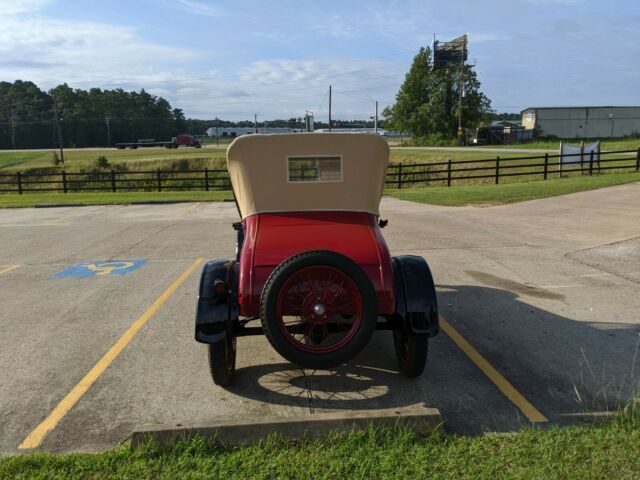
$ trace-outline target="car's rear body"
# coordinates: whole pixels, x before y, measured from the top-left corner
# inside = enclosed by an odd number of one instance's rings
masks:
[[[282,357],[303,368],[318,369],[332,368],[350,361],[365,348],[375,330],[391,330],[400,371],[411,378],[420,375],[426,366],[428,338],[438,332],[438,314],[435,286],[427,262],[421,257],[409,255],[391,257],[378,223],[380,203],[387,179],[386,174],[389,158],[389,146],[380,136],[367,134],[300,133],[285,135],[253,135],[236,139],[227,150],[227,163],[235,201],[241,221],[234,224],[239,239],[236,260],[213,260],[203,267],[196,313],[195,337],[197,341],[209,344],[209,365],[214,383],[228,386],[235,372],[236,338],[251,335],[264,335]]]
[[[274,268],[288,258],[305,251],[316,250],[327,250],[341,254],[351,259],[363,269],[371,281],[378,301],[378,314],[383,315],[392,315],[395,310],[395,298],[393,268],[388,248],[378,226],[376,215],[366,212],[342,211],[309,211],[285,213],[263,213],[250,216],[243,220],[244,238],[240,256],[238,295],[241,316],[254,317],[259,315],[260,305],[260,298],[264,284]]]

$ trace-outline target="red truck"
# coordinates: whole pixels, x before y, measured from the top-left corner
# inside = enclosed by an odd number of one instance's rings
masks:
[[[155,139],[140,139],[136,142],[132,142],[116,143],[115,147],[118,149],[126,149],[124,148],[136,149],[139,147],[154,147],[177,148],[180,146],[199,148],[203,147],[200,141],[191,135],[187,134],[179,134],[175,137],[173,137],[171,141],[155,141]]]

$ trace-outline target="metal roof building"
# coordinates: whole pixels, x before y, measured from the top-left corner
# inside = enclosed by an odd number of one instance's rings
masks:
[[[640,106],[591,106],[589,107],[532,107],[522,110],[521,115],[522,125],[528,129],[539,129],[542,136],[553,136],[563,139],[586,138],[612,138],[636,135],[640,135]]]

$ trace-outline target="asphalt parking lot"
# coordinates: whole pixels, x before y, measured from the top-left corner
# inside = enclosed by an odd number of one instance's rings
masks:
[[[437,284],[444,331],[431,341],[428,370],[416,381],[398,375],[389,332],[377,332],[370,346],[351,363],[331,371],[303,371],[281,359],[262,336],[238,339],[238,376],[228,391],[214,385],[209,376],[205,346],[193,341],[194,308],[201,261],[234,256],[235,241],[231,223],[238,218],[233,203],[110,206],[0,210],[0,455],[25,451],[18,446],[54,451],[99,451],[123,442],[136,426],[215,419],[299,415],[335,410],[363,410],[424,405],[440,409],[447,431],[465,433],[514,430],[530,424],[543,425],[581,422],[606,413],[632,394],[640,376],[640,183],[505,206],[452,208],[422,205],[384,197],[381,216],[390,220],[383,232],[393,254],[419,254],[429,261]]]

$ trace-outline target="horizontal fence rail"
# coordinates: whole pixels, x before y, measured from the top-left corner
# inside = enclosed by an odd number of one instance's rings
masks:
[[[559,155],[523,156],[519,157],[461,160],[449,160],[445,162],[421,163],[394,163],[389,165],[385,182],[388,188],[402,188],[435,184],[451,186],[473,180],[477,183],[498,183],[505,177],[526,177],[543,180],[576,174],[591,175],[615,171],[640,172],[640,148],[636,150],[627,150]],[[230,178],[227,169],[205,169],[196,170],[170,170],[120,171],[115,170],[86,172],[28,173],[0,173],[0,193],[22,194],[48,192],[79,192],[168,191],[191,190],[218,191],[231,190]],[[298,180],[304,181],[315,177],[307,177],[303,174]]]
[[[578,174],[591,175],[613,171],[640,172],[640,148],[636,150],[626,150],[569,154],[547,154],[535,156],[523,156],[504,158],[499,157],[484,159],[458,160],[449,160],[445,162],[421,163],[397,163],[389,165],[385,184],[389,188],[402,188],[434,184],[450,186],[467,182],[468,180],[481,181],[473,183],[499,183],[504,177],[526,177],[530,180],[538,179],[543,180]]]

